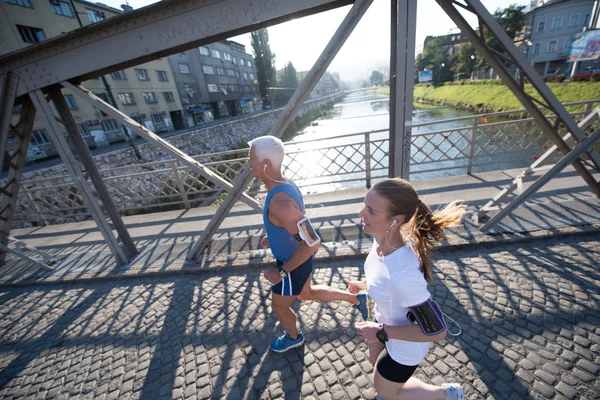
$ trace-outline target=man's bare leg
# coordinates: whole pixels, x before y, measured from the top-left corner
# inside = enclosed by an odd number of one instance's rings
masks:
[[[337,301],[345,301],[357,306],[359,302],[357,295],[343,290],[324,285],[311,285],[312,274],[307,280],[302,291],[298,297],[298,299],[304,301],[308,300],[324,302]]]
[[[292,303],[296,300],[296,296],[282,296],[272,292],[272,301],[271,308],[278,318],[282,326],[288,333],[292,339],[296,339],[298,337],[299,331],[297,327],[297,317],[295,313],[291,308]]]

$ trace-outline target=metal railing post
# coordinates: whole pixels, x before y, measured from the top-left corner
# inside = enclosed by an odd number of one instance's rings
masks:
[[[38,216],[38,220],[42,225],[43,226],[47,226],[48,224],[36,203],[34,198],[25,185],[24,184],[21,188],[21,189],[26,196],[32,207],[34,209]]]
[[[472,172],[473,160],[475,149],[477,137],[477,128],[478,126],[477,121],[474,117],[473,122],[473,124],[470,142],[470,146],[468,163],[466,175],[471,175]]]
[[[370,133],[366,133],[364,134],[365,138],[365,166],[366,182],[366,186],[369,190],[371,187],[371,163],[370,142]]]
[[[175,160],[171,164],[175,177],[176,183],[178,187],[184,202],[186,209],[191,209],[190,204],[188,200],[187,194],[184,187],[183,183],[183,179],[179,173],[178,170]]]

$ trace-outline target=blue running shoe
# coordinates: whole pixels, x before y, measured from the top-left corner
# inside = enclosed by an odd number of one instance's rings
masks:
[[[361,293],[357,295],[357,296],[359,303],[356,305],[354,305],[354,308],[358,309],[361,314],[364,321],[368,321],[369,317],[368,296],[366,293]]]
[[[463,389],[460,384],[456,383],[445,383],[441,385],[445,388],[446,392],[447,400],[464,400],[464,394]]]
[[[305,340],[301,331],[296,339],[292,339],[287,331],[284,330],[284,335],[278,338],[271,343],[270,348],[274,351],[278,353],[282,353],[294,348],[302,346]]]

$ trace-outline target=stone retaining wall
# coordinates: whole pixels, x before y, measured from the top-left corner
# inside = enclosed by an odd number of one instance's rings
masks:
[[[83,221],[90,218],[87,213],[77,215],[81,212],[80,201],[72,190],[66,187],[56,189],[56,185],[67,185],[71,187],[73,181],[63,164],[22,174],[22,186],[31,189],[43,187],[48,189],[27,192],[21,189],[13,222],[13,228],[28,227],[42,223],[40,213],[50,218],[49,224]],[[188,155],[208,154],[237,149],[243,140],[250,140],[268,133],[282,111],[276,110],[215,125],[172,136],[164,139]],[[164,169],[167,164],[159,163],[148,166],[144,164],[173,159],[174,157],[153,143],[146,142],[136,146],[143,157],[141,161],[136,158],[133,148],[129,147],[94,156],[97,167],[101,170],[128,167],[115,173],[111,172],[103,175],[113,175],[132,174]],[[327,102],[339,100],[343,95],[337,94],[305,103],[296,115],[301,116]],[[153,187],[155,183],[148,181],[149,177],[141,177],[135,182],[129,181],[126,185],[138,186],[151,197],[160,195],[159,190]],[[145,206],[144,201],[133,201],[125,194],[127,187],[117,190],[124,195],[121,200],[117,194],[114,199],[118,206],[122,202],[121,207]],[[65,210],[65,205],[71,202],[64,198],[73,199],[74,210]],[[40,205],[36,206],[32,203],[32,199]]]

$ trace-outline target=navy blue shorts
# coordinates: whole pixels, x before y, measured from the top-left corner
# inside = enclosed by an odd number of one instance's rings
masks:
[[[312,255],[310,258],[291,272],[288,276],[278,283],[272,286],[273,293],[284,296],[298,296],[301,292],[305,284],[312,272]],[[277,260],[277,267],[283,265],[283,262]]]

